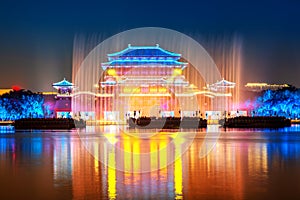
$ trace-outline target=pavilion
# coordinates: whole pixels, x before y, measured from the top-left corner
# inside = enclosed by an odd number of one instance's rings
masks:
[[[56,99],[54,107],[55,117],[62,118],[67,118],[71,117],[72,108],[71,105],[72,101],[71,101],[74,84],[68,81],[64,78],[62,81],[55,83],[52,84],[53,88],[55,88],[57,91],[55,98]]]

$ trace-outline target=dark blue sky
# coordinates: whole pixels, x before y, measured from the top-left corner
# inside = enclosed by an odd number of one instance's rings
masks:
[[[16,1],[7,0],[1,1],[0,12],[0,88],[5,88],[17,84],[36,91],[50,89],[51,83],[63,78],[71,79],[72,53],[72,47],[75,34],[82,33],[87,35],[96,33],[108,37],[121,31],[133,28],[150,26],[170,28],[192,36],[216,37],[215,38],[237,34],[243,39],[244,73],[252,75],[243,77],[248,81],[261,81],[275,83],[289,83],[300,87],[300,11],[300,1],[293,0],[278,1],[274,0],[264,1],[210,1],[165,1],[161,0],[133,1],[48,1]]]

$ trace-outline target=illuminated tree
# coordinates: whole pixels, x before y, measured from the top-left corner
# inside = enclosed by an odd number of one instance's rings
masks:
[[[256,114],[256,115],[263,116],[283,116],[289,118],[299,118],[300,116],[300,90],[292,87],[292,88],[273,91],[269,90],[265,91],[261,96],[257,98],[255,103],[256,105],[254,110]]]
[[[32,93],[31,91],[23,90],[15,91],[15,90],[8,93],[4,94],[0,97],[0,118],[3,120],[14,120],[22,118],[43,118],[44,116],[44,110],[48,109],[43,107],[44,100],[43,96],[40,94]]]

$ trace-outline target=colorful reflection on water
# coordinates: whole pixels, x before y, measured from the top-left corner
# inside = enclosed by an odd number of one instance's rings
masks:
[[[295,126],[289,129],[271,130],[229,130],[217,132],[215,127],[197,132],[190,147],[184,152],[184,143],[191,138],[189,132],[162,132],[158,135],[141,139],[117,132],[114,127],[106,128],[106,132],[102,134],[86,134],[83,141],[75,131],[65,132],[9,132],[0,135],[0,169],[1,199],[126,199],[152,198],[161,199],[189,199],[197,197],[208,199],[214,199],[293,198],[300,194],[300,137],[299,126]],[[144,168],[155,169],[159,166],[165,166],[158,170],[140,173]],[[85,145],[93,145],[93,152],[88,152]],[[100,162],[93,157],[101,157],[106,163]],[[149,156],[142,156],[142,152],[151,152]],[[114,145],[121,147],[126,151],[119,151]],[[172,146],[168,147],[169,142],[176,138]],[[122,166],[125,172],[118,170],[118,166]],[[176,160],[167,165],[169,159]]]

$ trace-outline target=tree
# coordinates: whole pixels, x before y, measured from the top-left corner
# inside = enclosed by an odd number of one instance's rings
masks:
[[[257,114],[257,115],[264,116],[276,115],[277,116],[283,116],[289,118],[299,118],[300,112],[300,90],[298,89],[293,88],[289,88],[287,89],[283,89],[274,91],[268,90],[264,92],[261,96],[257,98],[255,104],[256,104],[255,109],[254,109]]]
[[[8,93],[4,94],[0,97],[0,118],[6,120],[14,120],[22,118],[28,118],[32,117],[36,118],[40,118],[44,117],[44,109],[43,105],[44,101],[43,95],[34,93],[28,90],[23,90],[15,91],[15,90]]]

